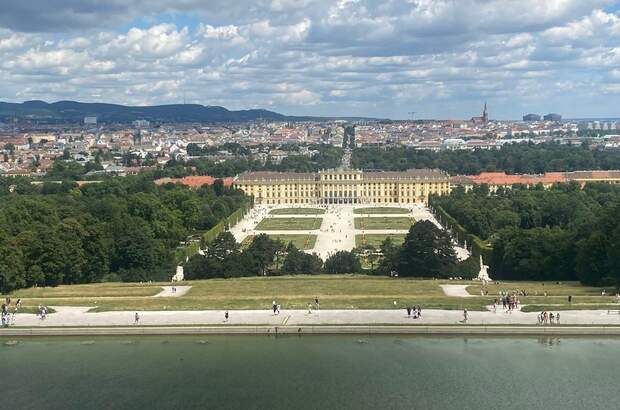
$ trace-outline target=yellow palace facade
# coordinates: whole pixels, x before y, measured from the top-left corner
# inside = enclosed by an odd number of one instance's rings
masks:
[[[253,197],[256,204],[391,204],[426,203],[430,194],[448,194],[450,190],[450,178],[446,172],[435,169],[414,169],[400,172],[387,171],[369,172],[358,170],[330,170],[313,173],[271,172],[246,172],[237,176],[232,183],[234,187],[242,190],[248,195]]]

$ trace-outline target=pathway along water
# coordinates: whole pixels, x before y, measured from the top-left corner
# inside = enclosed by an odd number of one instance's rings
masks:
[[[620,366],[620,339],[561,338],[440,338],[381,336],[366,337],[360,336],[270,337],[238,336],[178,337],[105,338],[87,339],[74,338],[22,339],[15,344],[0,338],[0,361],[3,371],[0,387],[2,407],[9,409],[164,409],[176,408],[281,409],[510,409],[549,410],[618,408],[617,370]]]

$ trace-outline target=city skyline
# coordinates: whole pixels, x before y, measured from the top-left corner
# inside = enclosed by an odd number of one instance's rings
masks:
[[[583,1],[388,1],[269,1],[201,4],[197,1],[146,1],[98,3],[94,1],[66,1],[7,3],[0,18],[0,79],[0,101],[19,102],[28,100],[102,102],[129,105],[153,105],[187,103],[223,106],[231,110],[261,108],[289,115],[328,116],[355,116],[407,119],[413,111],[416,118],[469,118],[480,114],[483,102],[488,102],[490,119],[520,119],[523,114],[560,112],[565,118],[600,118],[620,116],[614,108],[620,101],[620,2],[603,0]]]

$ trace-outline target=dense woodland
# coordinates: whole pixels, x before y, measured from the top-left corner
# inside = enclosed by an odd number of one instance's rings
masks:
[[[61,284],[84,283],[111,280],[142,281],[167,279],[174,271],[174,250],[188,235],[210,228],[241,206],[245,199],[241,192],[226,189],[220,184],[193,190],[177,185],[156,186],[152,181],[152,174],[110,179],[78,188],[70,182],[60,184],[48,182],[36,187],[26,179],[0,178],[0,293],[27,286],[51,286]],[[10,193],[9,186],[15,189]]]
[[[404,147],[392,148],[363,147],[353,150],[352,166],[360,169],[404,170],[412,168],[438,168],[444,170],[453,175],[473,175],[481,172],[504,171],[510,174],[534,174],[555,171],[563,171],[607,169],[620,169],[620,150],[609,150],[591,149],[586,145],[561,145],[557,143],[544,143],[540,144],[521,143],[517,144],[504,144],[500,150],[490,150],[480,149],[472,151],[454,150],[444,150],[437,152]]]
[[[304,253],[291,244],[287,246],[280,241],[274,240],[263,234],[256,236],[252,242],[246,249],[242,249],[230,232],[221,232],[212,242],[207,245],[204,255],[196,254],[185,264],[185,273],[186,279],[200,279],[223,278],[254,276],[269,276],[287,274],[314,274],[321,273],[323,266],[321,259],[317,255]]]
[[[529,189],[524,187],[502,190],[490,195],[487,187],[483,185],[467,193],[460,189],[455,189],[449,196],[433,198],[432,203],[436,206],[440,206],[470,232],[491,243],[493,250],[490,265],[493,278],[501,279],[546,280],[579,280],[586,284],[612,285],[620,283],[620,187],[606,184],[587,184],[583,190],[578,184],[562,184],[546,190],[540,186]]]

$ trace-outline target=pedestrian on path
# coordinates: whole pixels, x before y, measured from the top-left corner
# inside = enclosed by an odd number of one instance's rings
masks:
[[[315,304],[316,310],[319,310],[319,301],[318,297],[315,297]]]
[[[467,309],[464,309],[463,314],[463,323],[466,323],[468,318],[468,314]]]
[[[139,323],[140,317],[137,311],[135,314],[134,321],[134,325],[137,325]]]
[[[228,310],[226,310],[224,315],[225,319],[225,322],[228,322],[229,318],[229,314]]]
[[[308,314],[311,314],[312,312],[312,304],[310,303],[308,303]]]

